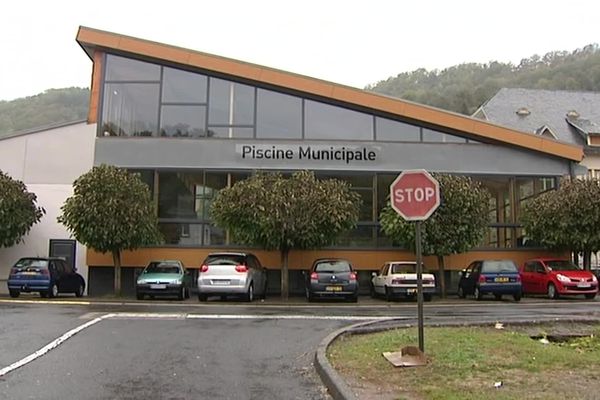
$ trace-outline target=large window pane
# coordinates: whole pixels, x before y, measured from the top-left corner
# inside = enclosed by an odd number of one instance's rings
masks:
[[[158,214],[159,218],[178,218],[193,219],[198,218],[195,209],[195,193],[196,185],[203,185],[203,173],[198,173],[159,172],[159,195]]]
[[[161,107],[161,124],[160,135],[174,137],[206,137],[205,122],[206,110],[205,106],[198,106],[192,105],[188,106],[176,105],[167,105]]]
[[[158,65],[136,60],[113,55],[107,55],[106,68],[106,81],[160,81],[160,66]]]
[[[164,67],[163,72],[162,102],[200,103],[205,103],[207,96],[207,78],[206,76],[176,69]]]
[[[258,89],[257,98],[257,138],[264,138],[287,139],[300,139],[302,136],[302,103],[301,99],[293,96],[262,89]]]
[[[376,117],[376,136],[377,140],[386,141],[397,141],[420,142],[420,128],[416,126],[388,119]]]
[[[466,143],[467,141],[466,139],[458,136],[451,135],[436,131],[425,128],[423,128],[423,142],[449,143]]]
[[[310,139],[360,140],[373,140],[373,117],[370,115],[314,101],[305,100],[305,138]]]
[[[104,85],[104,98],[102,118],[102,134],[105,136],[157,136],[159,84],[145,84],[131,83],[125,84],[113,83]]]
[[[227,186],[227,173],[214,173],[206,172],[203,185],[196,185],[195,192],[195,209],[197,217],[204,220],[209,220],[210,218],[209,211],[213,201],[219,191]]]
[[[159,229],[163,236],[167,245],[192,246],[202,246],[221,245],[225,244],[225,233],[222,229],[210,224],[204,223],[159,223]]]
[[[215,78],[210,78],[209,101],[209,124],[213,125],[254,125],[254,87]]]
[[[227,127],[208,127],[208,137],[229,138],[253,138],[254,134],[254,128]]]

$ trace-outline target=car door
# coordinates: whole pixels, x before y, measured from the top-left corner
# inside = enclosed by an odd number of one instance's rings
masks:
[[[545,267],[542,262],[538,261],[534,264],[535,271],[532,273],[533,277],[533,284],[536,293],[542,293],[540,294],[546,293],[548,283],[549,275]]]
[[[462,286],[465,294],[471,294],[474,292],[475,284],[477,278],[476,274],[478,274],[478,267],[480,271],[480,263],[474,261],[466,270],[463,276],[463,282]]]
[[[248,265],[253,272],[254,290],[255,288],[256,293],[264,294],[265,287],[266,281],[266,274],[259,260],[253,255],[248,255]]]
[[[535,261],[529,261],[525,263],[521,272],[521,277],[523,292],[526,293],[536,293],[536,289],[534,281]]]
[[[56,284],[59,292],[63,292],[67,291],[66,287],[68,287],[68,282],[64,278],[64,265],[58,260],[50,260],[49,266],[54,285]]]
[[[385,276],[386,276],[389,269],[389,264],[385,263],[380,270],[376,276],[374,277],[373,282],[375,292],[379,294],[384,294],[385,290],[384,288],[385,282]]]
[[[79,282],[78,281],[78,277],[76,273],[72,267],[67,263],[65,261],[59,260],[58,263],[62,264],[63,270],[63,274],[62,278],[63,284],[63,291],[68,292],[74,292],[77,290]]]

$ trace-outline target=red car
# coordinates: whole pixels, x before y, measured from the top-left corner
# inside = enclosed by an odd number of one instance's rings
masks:
[[[594,299],[598,291],[598,281],[595,275],[589,271],[583,270],[568,260],[562,259],[539,258],[527,261],[520,270],[523,292],[525,294],[545,294],[552,299],[556,299],[563,295],[578,295],[583,294],[588,299]]]

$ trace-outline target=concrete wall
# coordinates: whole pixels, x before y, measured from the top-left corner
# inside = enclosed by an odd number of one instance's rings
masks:
[[[77,123],[55,128],[23,134],[16,134],[0,139],[0,169],[15,179],[23,181],[31,192],[37,195],[37,205],[42,206],[46,211],[40,222],[34,225],[28,235],[23,238],[23,242],[10,248],[0,248],[0,293],[7,293],[6,282],[10,268],[21,256],[47,256],[49,252],[49,239],[72,239],[64,227],[56,219],[66,198],[72,195],[72,184],[77,177],[91,169],[93,162],[96,126],[83,123]],[[88,282],[88,267],[86,263],[86,248],[78,242],[76,252],[76,267]]]

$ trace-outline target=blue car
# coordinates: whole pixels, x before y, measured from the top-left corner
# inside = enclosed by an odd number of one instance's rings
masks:
[[[39,292],[41,297],[55,297],[60,293],[72,293],[79,297],[83,296],[85,289],[85,283],[84,278],[62,259],[58,258],[48,258],[29,257],[19,259],[10,271],[7,283],[10,296],[14,298],[18,297],[21,292]]]
[[[512,295],[515,301],[520,301],[522,296],[522,284],[518,269],[515,263],[511,260],[478,260],[471,263],[468,268],[462,271],[458,286],[458,293],[459,297],[464,298],[468,295],[473,295],[475,299],[481,300],[485,294],[491,294],[499,301],[503,295]]]

